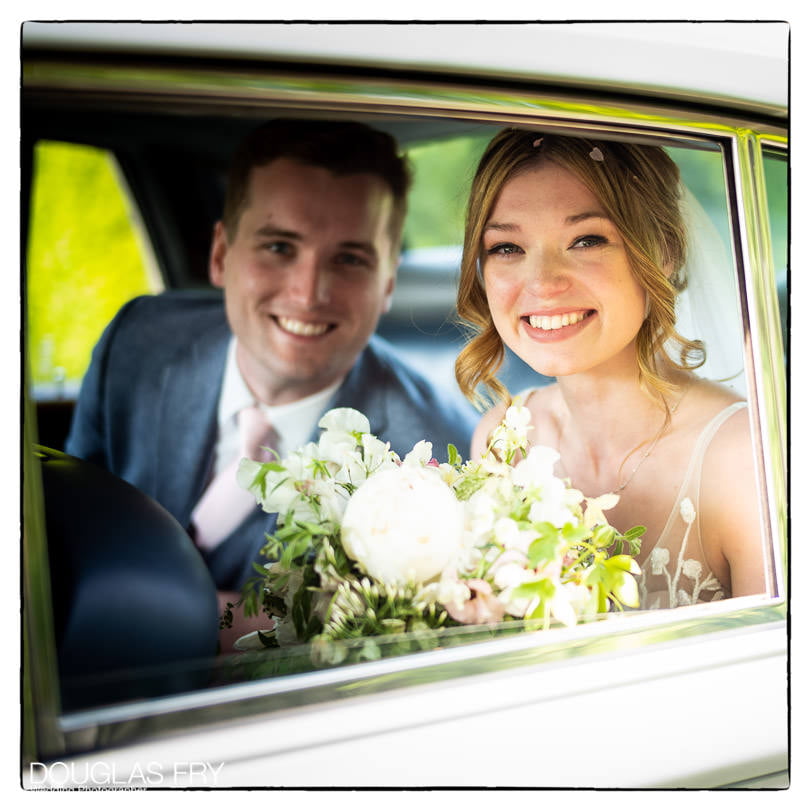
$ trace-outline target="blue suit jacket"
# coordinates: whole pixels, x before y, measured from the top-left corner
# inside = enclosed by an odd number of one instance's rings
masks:
[[[66,446],[67,453],[95,462],[147,493],[162,505],[185,527],[208,479],[217,430],[217,410],[230,333],[225,317],[222,297],[206,292],[174,292],[138,298],[125,305],[107,328],[94,351],[91,363],[83,383]],[[463,401],[451,402],[397,357],[391,346],[375,335],[327,407],[352,407],[368,415],[372,431],[402,456],[421,438],[433,442],[435,456],[443,462],[449,442],[466,455],[477,416]],[[275,520],[258,509],[206,558],[213,577],[220,589],[239,589],[253,573],[252,561],[263,562],[258,553]]]

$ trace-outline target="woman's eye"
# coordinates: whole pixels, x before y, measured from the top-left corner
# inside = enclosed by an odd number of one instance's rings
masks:
[[[573,248],[590,248],[606,244],[608,240],[604,237],[599,235],[586,235],[576,239],[571,246]]]
[[[486,250],[486,254],[489,256],[507,256],[520,253],[521,249],[517,245],[510,243],[501,243],[494,245]]]

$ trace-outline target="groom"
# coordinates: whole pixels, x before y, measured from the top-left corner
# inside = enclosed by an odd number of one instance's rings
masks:
[[[255,504],[237,526],[218,531],[203,526],[201,506],[223,480],[228,488],[228,468],[241,453],[239,421],[244,410],[258,413],[265,432],[263,442],[283,455],[317,437],[317,421],[330,407],[352,407],[368,415],[373,432],[403,456],[420,438],[432,441],[438,458],[450,442],[466,453],[476,417],[465,405],[451,403],[397,357],[392,348],[373,333],[392,296],[410,177],[392,137],[357,123],[277,120],[255,130],[238,149],[230,171],[222,220],[215,225],[209,263],[210,281],[224,293],[185,291],[139,298],[125,305],[102,335],[84,381],[65,450],[70,454],[96,462],[154,497],[192,534],[220,591],[238,591],[252,572],[270,520]],[[214,509],[215,517],[239,515],[222,505]]]

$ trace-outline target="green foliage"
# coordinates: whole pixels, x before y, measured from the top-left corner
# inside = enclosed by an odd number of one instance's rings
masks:
[[[77,384],[86,370],[92,348],[106,325],[124,303],[137,295],[155,291],[124,194],[113,163],[104,150],[70,144],[43,142],[36,146],[26,278],[27,325],[26,332],[29,364],[34,384],[53,383],[56,376]]]
[[[464,213],[471,182],[479,159],[491,137],[490,132],[486,135],[466,136],[413,146],[408,149],[408,156],[414,172],[414,181],[409,198],[409,208],[404,230],[404,242],[407,249],[461,244],[464,225]]]

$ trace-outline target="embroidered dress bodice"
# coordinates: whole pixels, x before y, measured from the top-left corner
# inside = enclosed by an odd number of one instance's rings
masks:
[[[640,609],[670,608],[724,599],[728,596],[708,565],[701,541],[699,520],[700,510],[700,488],[703,463],[707,449],[719,429],[734,413],[747,406],[746,402],[741,401],[732,404],[716,414],[704,428],[697,439],[678,493],[666,523],[656,543],[644,561],[639,560],[641,574],[638,578]],[[526,403],[532,389],[518,395]]]
[[[639,580],[640,609],[670,608],[724,599],[729,596],[712,572],[706,560],[701,540],[699,520],[701,472],[706,451],[715,435],[726,420],[748,404],[744,402],[736,402],[719,412],[703,429],[696,442],[680,489],[665,526],[656,543],[645,560],[640,562],[641,573]]]

